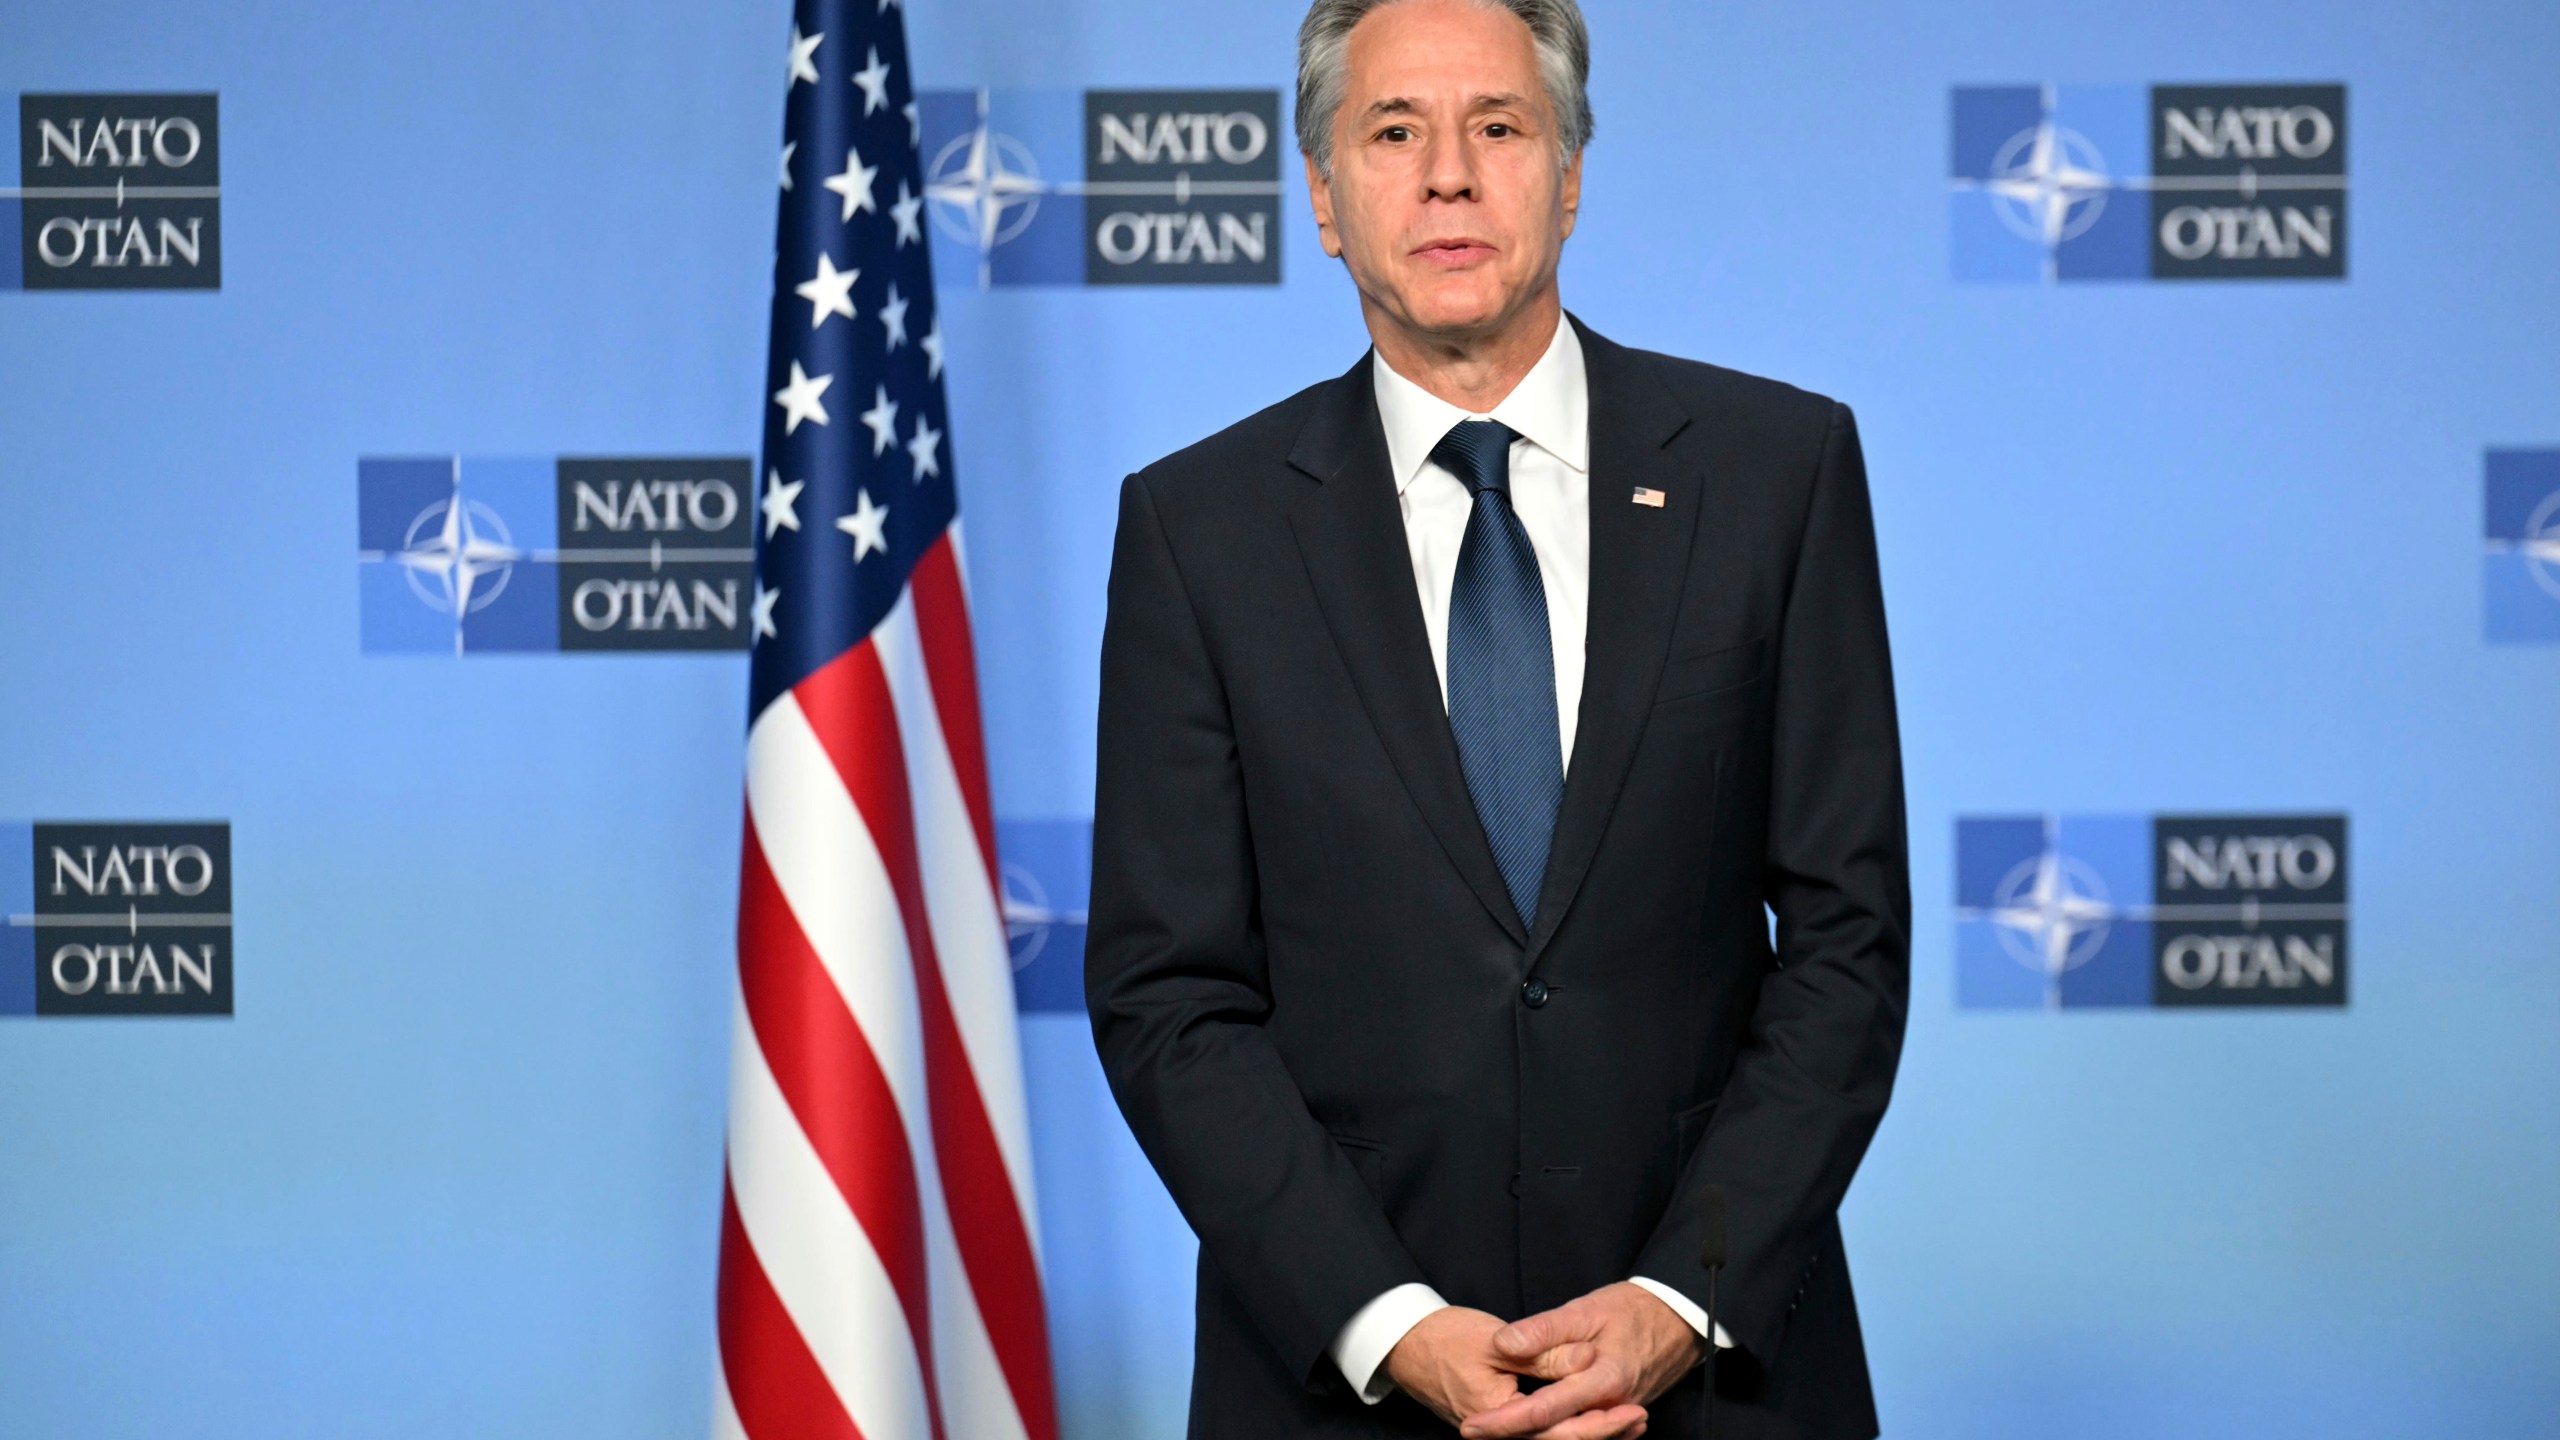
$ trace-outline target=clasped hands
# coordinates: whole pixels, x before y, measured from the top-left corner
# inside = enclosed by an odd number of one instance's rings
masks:
[[[1558,1307],[1509,1324],[1483,1311],[1450,1305],[1420,1320],[1392,1349],[1383,1363],[1394,1384],[1459,1429],[1466,1440],[1627,1440],[1645,1433],[1648,1404],[1704,1357],[1705,1341],[1677,1313],[1641,1286],[1620,1281]],[[1549,1382],[1525,1395],[1518,1383],[1525,1378]]]

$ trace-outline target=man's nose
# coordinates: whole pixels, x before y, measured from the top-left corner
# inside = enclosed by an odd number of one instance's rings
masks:
[[[1453,131],[1438,131],[1428,140],[1423,172],[1426,186],[1425,199],[1455,200],[1475,198],[1476,176],[1472,143],[1464,128]]]

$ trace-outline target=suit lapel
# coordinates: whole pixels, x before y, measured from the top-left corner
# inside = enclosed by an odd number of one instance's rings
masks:
[[[1585,356],[1589,395],[1590,461],[1586,665],[1574,745],[1527,958],[1533,965],[1569,909],[1604,835],[1656,691],[1682,589],[1705,486],[1694,465],[1678,464],[1666,448],[1690,418],[1639,354],[1614,345],[1574,320]],[[1660,508],[1632,503],[1637,486],[1663,492]]]
[[[1332,638],[1392,763],[1429,828],[1479,901],[1519,944],[1527,941],[1468,794],[1433,664],[1367,357],[1320,395],[1289,456],[1289,464],[1315,480],[1289,499],[1288,516]]]

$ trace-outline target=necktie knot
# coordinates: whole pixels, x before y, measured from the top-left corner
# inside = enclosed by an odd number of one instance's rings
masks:
[[[1518,434],[1499,422],[1487,420],[1464,420],[1451,427],[1430,453],[1429,460],[1442,466],[1478,494],[1489,491],[1508,496],[1508,450]]]

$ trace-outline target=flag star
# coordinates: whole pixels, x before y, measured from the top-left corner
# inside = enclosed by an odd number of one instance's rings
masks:
[[[863,167],[856,149],[848,148],[845,171],[822,182],[826,188],[843,196],[842,220],[849,222],[858,211],[877,211],[872,184],[878,167]]]
[[[862,113],[866,116],[888,104],[886,87],[891,68],[879,59],[876,47],[869,47],[867,67],[853,74],[853,83],[864,92],[864,105]]]
[[[778,638],[778,630],[773,617],[774,606],[780,597],[780,591],[765,588],[759,583],[753,606],[753,623],[757,636],[761,638]]]
[[[859,415],[862,421],[872,432],[874,457],[881,455],[894,440],[895,424],[899,406],[886,395],[885,386],[875,386],[875,406]]]
[[[787,192],[794,188],[790,167],[796,147],[796,142],[786,142],[781,152],[780,173],[780,188]]]
[[[800,529],[795,507],[797,498],[807,482],[783,482],[777,470],[769,470],[767,488],[759,504],[765,520],[765,536],[769,541],[780,528]]]
[[[823,33],[804,38],[795,23],[791,37],[787,84],[795,84],[804,80],[815,85],[821,76],[813,62],[813,54],[825,38]]]
[[[823,252],[818,256],[818,269],[813,278],[794,287],[794,292],[812,305],[811,329],[819,328],[830,315],[840,315],[849,319],[855,318],[856,312],[850,300],[850,289],[861,273],[858,269],[839,271],[834,267],[830,256]]]
[[[774,402],[786,410],[786,435],[796,432],[797,425],[805,418],[823,426],[830,422],[820,398],[832,382],[833,374],[824,374],[814,377],[807,376],[797,360],[791,362],[789,383],[773,395]]]
[[[894,350],[907,341],[907,336],[905,323],[909,302],[900,296],[894,280],[889,287],[887,301],[883,306],[878,317],[884,325],[887,349]]]
[[[916,482],[921,484],[927,477],[939,477],[938,445],[943,436],[932,428],[927,417],[918,416],[915,435],[906,447],[913,463]]]
[[[920,144],[921,134],[920,116],[918,104],[912,100],[902,108],[910,123],[911,131],[911,144]]]
[[[939,380],[943,364],[943,340],[939,327],[938,313],[927,333],[918,343],[928,358],[928,380]]]
[[[840,518],[835,522],[836,528],[853,537],[855,548],[854,558],[857,563],[873,550],[886,551],[885,520],[890,507],[875,506],[865,490],[858,490],[855,513]]]
[[[896,227],[896,247],[902,248],[907,242],[922,243],[920,213],[924,202],[921,196],[913,195],[907,182],[902,178],[899,183],[899,200],[890,208]]]

